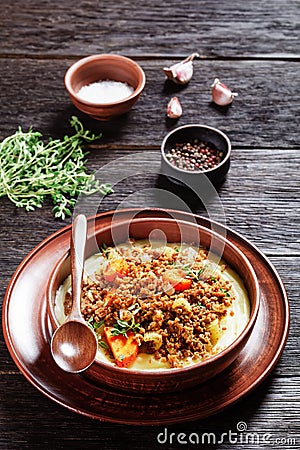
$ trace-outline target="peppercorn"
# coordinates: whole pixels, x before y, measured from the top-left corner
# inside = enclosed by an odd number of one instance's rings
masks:
[[[213,168],[219,165],[223,157],[223,152],[216,148],[214,144],[207,142],[202,142],[195,138],[193,141],[185,143],[178,143],[165,154],[170,164],[183,170],[192,171],[205,171]]]

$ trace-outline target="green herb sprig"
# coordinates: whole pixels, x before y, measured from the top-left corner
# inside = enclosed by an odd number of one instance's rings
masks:
[[[103,320],[102,320],[98,322],[94,321],[92,316],[86,321],[88,325],[92,330],[96,330],[100,328],[104,325],[105,321]]]
[[[106,243],[103,243],[100,249],[103,256],[107,259],[108,259],[110,251],[109,251],[107,246]]]
[[[46,196],[50,196],[54,205],[53,212],[55,217],[64,220],[66,216],[71,216],[71,209],[73,209],[80,194],[88,195],[98,192],[104,195],[111,193],[113,188],[107,183],[101,184],[95,177],[94,173],[87,174],[85,158],[88,152],[83,152],[82,146],[83,142],[91,142],[100,138],[101,134],[95,135],[84,129],[82,124],[77,117],[73,116],[70,122],[76,132],[71,136],[65,136],[62,140],[49,138],[48,143],[44,143],[41,132],[34,131],[30,128],[28,132],[23,132],[20,126],[16,133],[4,139],[0,144],[0,197],[7,196],[17,207],[21,207],[29,211],[42,207]]]
[[[135,322],[133,317],[132,320],[129,322],[122,320],[117,320],[117,321],[114,325],[110,333],[114,336],[123,335],[127,337],[128,337],[126,332],[131,331],[135,333],[140,331],[140,324],[136,323]]]
[[[95,322],[93,319],[93,317],[91,317],[86,321],[88,326],[94,331],[95,331],[97,339],[99,346],[105,349],[108,349],[108,347],[107,343],[103,341],[101,337],[98,333],[98,331],[104,324],[104,320],[102,320],[99,322]]]
[[[228,290],[221,288],[220,287],[220,291],[224,293],[226,297],[230,297],[230,294]]]
[[[192,269],[187,265],[181,266],[182,270],[186,273],[186,277],[191,279],[197,281],[201,279],[201,275],[204,273],[205,269],[204,267],[198,270]]]

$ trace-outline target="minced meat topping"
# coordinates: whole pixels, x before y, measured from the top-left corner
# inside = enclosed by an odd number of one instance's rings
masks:
[[[116,364],[123,367],[129,366],[139,353],[151,353],[155,359],[167,363],[170,368],[177,368],[186,365],[187,361],[192,362],[204,360],[215,353],[214,349],[216,328],[220,333],[219,326],[221,319],[225,317],[234,299],[229,280],[222,280],[222,273],[212,273],[206,266],[208,250],[174,244],[163,247],[153,246],[148,243],[131,242],[115,247],[103,248],[98,269],[93,277],[86,278],[83,284],[81,306],[82,315],[98,334],[99,345]],[[64,304],[65,314],[69,313],[72,301],[71,295],[67,293]]]

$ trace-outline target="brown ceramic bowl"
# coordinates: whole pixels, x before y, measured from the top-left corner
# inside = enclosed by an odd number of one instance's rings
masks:
[[[144,89],[145,83],[145,74],[141,67],[131,59],[120,55],[110,54],[97,54],[80,59],[76,62],[67,70],[64,80],[66,89],[74,105],[81,111],[98,120],[108,120],[128,112],[138,99]],[[108,80],[126,83],[134,89],[133,93],[127,97],[121,100],[108,103],[100,103],[84,100],[78,96],[78,91],[84,86],[104,80]]]
[[[254,271],[248,260],[238,248],[224,237],[210,230],[195,223],[169,218],[152,218],[135,218],[125,221],[118,221],[98,230],[96,235],[90,232],[87,241],[86,258],[98,252],[100,247],[104,243],[112,245],[126,241],[129,236],[138,239],[154,238],[163,234],[168,242],[184,242],[203,246],[224,259],[241,277],[248,292],[250,304],[250,319],[245,328],[232,344],[218,354],[204,361],[182,368],[151,370],[135,370],[128,368],[121,368],[109,362],[101,362],[97,360],[82,374],[94,382],[127,391],[139,391],[144,393],[153,392],[170,392],[189,388],[205,381],[221,372],[235,360],[245,345],[251,333],[256,320],[259,307],[259,285]],[[70,273],[70,261],[69,256],[67,252],[56,265],[47,285],[47,297],[48,313],[53,329],[57,329],[58,323],[54,310],[55,295],[59,287]]]
[[[202,188],[205,188],[206,177],[213,185],[220,185],[224,179],[230,167],[231,143],[228,137],[221,131],[213,127],[201,124],[187,124],[174,129],[166,135],[161,144],[161,173],[167,176],[173,181],[184,185],[197,191]],[[180,168],[173,164],[166,155],[174,148],[176,144],[189,143],[193,143],[195,139],[212,145],[224,154],[223,155],[220,162],[211,168],[198,170],[196,168],[192,171]]]

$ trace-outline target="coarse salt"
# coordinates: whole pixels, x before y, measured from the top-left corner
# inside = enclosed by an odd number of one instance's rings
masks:
[[[81,87],[77,94],[82,100],[88,101],[94,103],[106,104],[122,100],[131,95],[134,91],[133,87],[128,84],[124,82],[120,82],[111,80],[104,80],[95,82]]]

